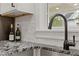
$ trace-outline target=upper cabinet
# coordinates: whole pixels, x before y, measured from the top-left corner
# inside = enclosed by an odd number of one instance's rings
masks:
[[[32,15],[34,12],[34,4],[32,3],[1,3],[1,9],[0,13],[2,16],[15,17],[21,16],[24,15]]]

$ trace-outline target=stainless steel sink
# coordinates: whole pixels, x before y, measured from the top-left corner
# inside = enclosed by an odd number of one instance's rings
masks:
[[[33,55],[36,56],[79,56],[79,51],[75,50],[63,50],[57,47],[58,48],[54,47],[53,48],[45,47],[38,47],[40,46],[33,48]]]
[[[45,49],[41,49],[41,56],[72,56],[70,54],[66,54],[55,51]]]

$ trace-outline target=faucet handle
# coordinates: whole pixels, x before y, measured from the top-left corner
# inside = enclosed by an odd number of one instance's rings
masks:
[[[73,35],[73,42],[68,42],[68,45],[71,46],[75,46],[75,35]]]
[[[73,43],[75,43],[75,35],[73,35]]]
[[[73,35],[73,46],[75,46],[75,35]]]

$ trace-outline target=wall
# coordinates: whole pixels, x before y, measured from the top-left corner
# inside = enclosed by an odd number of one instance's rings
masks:
[[[47,21],[47,11],[46,7],[47,9],[47,5],[45,4],[39,3],[38,3],[34,4],[33,8],[34,6],[34,11],[33,15],[28,15],[20,17],[16,17],[15,20],[16,23],[15,26],[18,22],[20,24],[21,28],[22,37],[22,41],[25,41],[36,42],[35,35],[34,35],[36,30],[42,30],[47,28],[47,23],[46,25]],[[44,10],[45,8],[46,10]]]
[[[47,29],[47,4],[38,3],[34,3],[36,4],[33,4],[33,11],[34,11],[33,15],[29,15],[18,17],[15,18],[15,23],[16,21],[15,26],[16,28],[16,24],[19,23],[21,27],[22,39],[22,41],[30,41],[35,42],[36,38],[35,40],[35,35],[34,34],[36,30],[42,30]]]
[[[37,43],[44,44],[48,45],[55,46],[63,47],[64,37],[64,27],[63,30],[59,29],[60,30],[56,29],[48,30],[48,23],[47,18],[48,20],[47,13],[47,6],[46,8],[47,4],[38,4],[39,7],[37,7],[37,12],[39,16],[37,17],[36,24],[37,25],[36,28],[37,29],[35,33],[36,37],[35,35],[36,39],[35,42]],[[76,46],[74,47],[70,47],[71,49],[75,49],[79,50],[79,30],[77,25],[76,28],[75,26],[73,30],[71,26],[71,29],[69,26],[68,28],[69,34],[68,32],[69,36],[68,34],[68,40],[72,41],[73,39],[73,35],[77,36],[76,37]],[[38,13],[38,11],[39,11],[39,12]],[[70,30],[69,31],[69,29],[70,29]]]
[[[48,12],[47,8],[47,4],[45,3],[38,3],[34,5],[36,5],[36,30],[43,30],[47,29],[48,25],[47,23],[48,23],[47,19],[48,19],[47,15],[48,16],[47,12]]]
[[[20,25],[21,29],[20,27],[22,36],[22,41],[34,41],[34,37],[35,27],[35,22],[34,15],[29,15],[27,16],[18,17],[14,20],[17,20],[15,22],[16,24],[20,24]]]
[[[59,30],[61,31],[51,30],[43,30],[41,31],[36,31],[36,37],[37,41],[36,39],[37,42],[36,43],[44,44],[48,45],[53,46],[63,47],[63,44],[65,39],[63,38],[65,38],[64,35],[64,31]],[[68,40],[71,42],[73,42],[73,35],[75,35],[76,46],[74,47],[70,47],[70,49],[75,49],[79,50],[79,34],[78,30],[74,30],[76,31],[69,31],[68,34]],[[63,48],[62,47],[62,49],[63,49]]]
[[[21,27],[22,37],[22,41],[33,42],[37,43],[50,45],[53,46],[53,45],[56,46],[63,47],[64,37],[64,31],[60,29],[59,31],[48,30],[48,22],[47,19],[48,19],[47,15],[48,17],[47,12],[47,4],[37,3],[38,4],[34,4],[34,14],[32,15],[28,15],[20,17],[18,17],[14,20],[16,20],[16,24],[19,23]],[[69,37],[68,38],[71,42],[73,38],[73,35],[77,36],[76,37],[76,44],[75,48],[73,47],[70,48],[77,49],[78,49],[79,45],[78,47],[79,43],[79,42],[78,38],[79,40],[78,34],[79,36],[78,28],[77,30],[73,30],[69,32]]]

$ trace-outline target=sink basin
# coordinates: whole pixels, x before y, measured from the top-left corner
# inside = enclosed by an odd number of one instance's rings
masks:
[[[67,51],[55,49],[44,47],[41,49],[41,56],[71,56],[70,53],[70,51]]]
[[[75,50],[62,50],[61,48],[57,47],[51,47],[53,48],[45,47],[39,47],[41,48],[36,48],[36,53],[35,51],[36,56],[79,56],[79,51]]]

